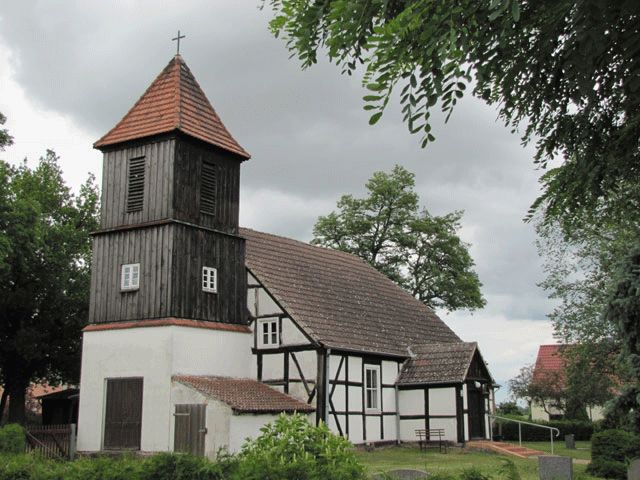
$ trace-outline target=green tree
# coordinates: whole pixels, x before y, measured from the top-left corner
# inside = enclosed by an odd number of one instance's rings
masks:
[[[89,292],[91,243],[89,233],[97,228],[98,192],[91,175],[76,197],[64,182],[55,152],[49,151],[32,170],[25,163],[16,168],[0,160],[0,322],[0,369],[3,386],[9,397],[9,422],[24,422],[25,391],[31,381],[44,381],[54,384],[78,379],[82,328],[87,316]]]
[[[356,198],[351,195],[343,195],[337,204],[339,211],[319,218],[314,228],[314,238],[311,243],[355,254],[386,275],[428,306],[450,310],[483,308],[485,302],[480,291],[481,283],[473,269],[474,263],[468,251],[468,245],[461,241],[458,234],[462,212],[454,212],[440,217],[431,215],[427,210],[420,211],[418,195],[414,191],[414,175],[400,166],[396,166],[391,173],[375,172],[366,185],[368,195],[364,198]]]
[[[5,147],[13,144],[13,137],[9,134],[7,129],[0,128],[0,151],[3,151]],[[6,121],[6,117],[0,111],[0,125],[4,125]]]
[[[377,122],[391,99],[399,98],[405,120],[411,133],[421,133],[423,146],[434,140],[431,124],[432,110],[438,106],[449,117],[458,101],[468,92],[498,108],[501,119],[514,130],[522,126],[522,142],[536,141],[535,162],[545,167],[553,158],[562,158],[562,166],[544,180],[545,191],[535,207],[543,207],[548,214],[569,219],[578,210],[594,210],[605,196],[612,209],[638,207],[640,195],[629,199],[617,194],[623,182],[637,183],[639,178],[640,92],[640,3],[635,0],[589,0],[578,2],[571,0],[401,0],[268,0],[275,14],[269,25],[274,35],[284,37],[288,48],[307,67],[317,62],[318,52],[323,52],[347,74],[364,68],[364,83],[371,93],[364,97],[365,109],[372,112],[370,123]]]
[[[623,426],[630,427],[640,434],[640,243],[636,242],[630,255],[622,260],[614,276],[615,281],[610,293],[605,314],[608,321],[619,328],[619,336],[622,340],[623,353],[620,358],[623,368],[628,374],[628,381],[623,385],[621,394],[616,400],[611,411],[610,417],[616,417],[622,420]],[[629,423],[625,424],[625,417]]]

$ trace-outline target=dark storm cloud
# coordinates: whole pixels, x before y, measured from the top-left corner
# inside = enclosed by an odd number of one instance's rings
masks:
[[[243,208],[259,228],[308,240],[316,217],[331,210],[342,193],[362,194],[365,181],[377,170],[389,170],[396,162],[415,172],[417,186],[424,205],[435,214],[465,209],[463,234],[470,242],[489,303],[487,310],[512,318],[543,319],[550,306],[535,284],[541,280],[540,264],[535,251],[533,229],[520,221],[537,194],[536,172],[532,169],[531,150],[520,147],[519,140],[495,121],[496,113],[477,100],[465,99],[446,126],[435,120],[437,142],[425,150],[418,148],[419,137],[409,135],[394,106],[375,127],[369,127],[361,100],[363,92],[358,79],[340,76],[337,68],[324,63],[302,72],[297,61],[290,59],[282,41],[273,38],[266,28],[270,12],[258,10],[259,2],[48,2],[4,2],[0,9],[0,38],[12,50],[17,79],[33,101],[69,116],[99,137],[117,122],[170,59],[176,46],[169,40],[179,27],[188,36],[182,43],[183,56],[230,131],[254,157],[243,166]]]

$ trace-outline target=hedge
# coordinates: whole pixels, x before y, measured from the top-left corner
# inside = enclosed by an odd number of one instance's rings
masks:
[[[0,453],[22,453],[25,451],[26,443],[25,431],[20,425],[14,424],[10,424],[0,428]]]
[[[565,435],[570,434],[574,434],[575,440],[586,441],[590,440],[594,432],[594,424],[588,421],[562,420],[548,421],[550,422],[541,421],[531,422],[546,426],[558,428],[560,432],[559,437],[553,437],[563,440]],[[522,424],[522,441],[545,441],[549,440],[550,436],[549,430]],[[502,424],[502,439],[509,441],[518,440],[518,424],[514,422],[507,422],[496,420]],[[498,435],[498,426],[494,426],[494,435]]]
[[[627,467],[630,460],[634,458],[640,457],[640,437],[630,432],[613,429],[595,433],[592,438],[592,461],[588,467],[588,472],[599,477],[624,480],[627,474]]]

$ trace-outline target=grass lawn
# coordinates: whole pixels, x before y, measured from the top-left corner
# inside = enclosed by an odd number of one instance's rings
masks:
[[[554,455],[567,456],[577,459],[591,460],[591,442],[587,441],[576,441],[576,450],[571,450],[566,448],[564,441],[554,442]],[[523,446],[537,450],[550,453],[551,449],[550,442],[546,441],[547,442],[523,442]],[[508,442],[511,443],[517,444],[517,442]]]
[[[538,480],[538,459],[520,459],[516,457],[509,457],[493,453],[488,453],[455,448],[450,449],[448,454],[441,454],[437,450],[429,449],[426,453],[413,446],[399,446],[397,447],[379,448],[371,452],[357,451],[357,457],[366,467],[370,474],[380,473],[399,468],[410,468],[424,470],[430,473],[440,473],[457,475],[463,470],[473,467],[477,468],[484,474],[497,478],[499,474],[499,469],[503,462],[507,458],[513,461],[517,468],[522,480]],[[585,473],[586,465],[574,464],[574,475],[586,480],[592,478]]]

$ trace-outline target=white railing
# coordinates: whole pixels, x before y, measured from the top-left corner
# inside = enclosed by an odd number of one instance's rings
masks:
[[[494,419],[518,423],[519,446],[522,446],[522,424],[540,428],[547,429],[550,431],[551,453],[553,456],[554,452],[554,431],[555,433],[555,437],[559,436],[560,432],[557,428],[544,425],[518,420],[512,418],[497,416],[498,415],[489,414],[489,419]],[[493,442],[493,428],[490,428],[490,438]]]

